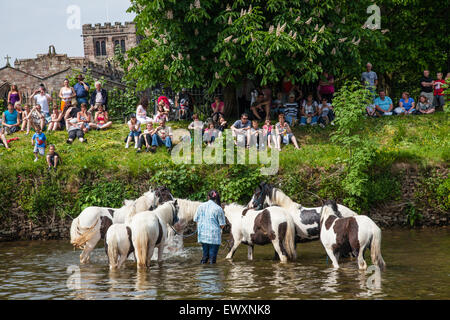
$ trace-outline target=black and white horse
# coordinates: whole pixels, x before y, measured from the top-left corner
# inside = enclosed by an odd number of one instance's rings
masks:
[[[381,230],[369,217],[362,215],[351,217],[342,217],[339,213],[338,207],[334,201],[327,201],[322,210],[320,222],[321,227],[320,236],[320,240],[332,262],[334,268],[339,268],[338,260],[342,256],[350,252],[355,256],[357,256],[359,269],[367,269],[367,265],[364,259],[365,249],[370,248],[372,263],[378,266],[381,270],[385,270],[385,263],[381,254]]]
[[[248,208],[253,208],[260,210],[268,206],[280,206],[289,212],[294,220],[296,231],[296,242],[304,242],[319,239],[320,229],[320,214],[322,207],[318,207],[310,208],[304,207],[300,204],[293,201],[281,190],[263,182],[256,190],[252,198],[248,204]],[[338,205],[339,210],[343,217],[348,217],[357,216],[357,213],[342,205]]]
[[[278,254],[281,262],[292,261],[296,259],[295,240],[295,228],[292,217],[283,208],[277,207],[269,207],[259,211],[251,209],[247,209],[243,206],[236,204],[231,204],[224,207],[225,215],[231,227],[231,232],[232,238],[230,251],[226,257],[227,260],[232,258],[238,246],[242,243],[248,245],[248,259],[253,260],[253,249],[254,245],[264,245],[272,243],[275,250]]]

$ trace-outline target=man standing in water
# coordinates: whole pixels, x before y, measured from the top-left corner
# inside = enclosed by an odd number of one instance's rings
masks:
[[[203,256],[201,262],[202,264],[206,264],[210,259],[210,264],[216,263],[216,260],[221,241],[222,228],[226,225],[224,212],[220,205],[220,197],[217,191],[213,190],[208,193],[208,201],[199,206],[193,220],[197,222],[198,236],[198,242],[202,244],[203,252]]]

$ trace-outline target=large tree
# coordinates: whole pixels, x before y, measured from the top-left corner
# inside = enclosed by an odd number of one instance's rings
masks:
[[[136,12],[137,31],[143,38],[139,45],[128,52],[128,61],[130,68],[129,77],[136,80],[141,89],[160,83],[165,83],[175,89],[183,87],[209,87],[212,91],[219,85],[231,92],[249,74],[261,79],[261,84],[271,84],[279,82],[288,70],[291,74],[291,80],[295,83],[316,82],[321,71],[326,70],[342,76],[361,73],[362,56],[376,47],[383,46],[384,33],[365,24],[372,12],[368,9],[373,3],[368,0],[355,1],[351,0],[308,0],[286,1],[280,0],[258,1],[188,0],[132,0],[129,12]],[[227,108],[232,107],[232,99],[228,98]]]

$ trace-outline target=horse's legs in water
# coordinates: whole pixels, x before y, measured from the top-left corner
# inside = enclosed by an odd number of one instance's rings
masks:
[[[158,256],[157,260],[158,262],[162,262],[162,258],[164,249],[164,244],[165,244],[163,240],[161,240],[161,242],[158,246]]]
[[[88,262],[89,262],[90,256],[90,254],[94,249],[101,237],[99,232],[95,234],[93,238],[86,242],[85,247],[83,250],[83,251],[80,256],[80,263],[84,264]]]
[[[283,255],[279,244],[279,240],[277,239],[276,239],[272,241],[274,248],[278,255],[280,259],[280,262],[285,263],[288,261],[287,256]]]
[[[334,268],[339,268],[339,266],[338,261],[332,249],[331,248],[325,247],[325,249],[329,257],[332,262]]]
[[[235,252],[240,244],[240,241],[234,241],[234,237],[233,236],[232,243],[233,243],[232,247],[226,257],[226,259],[231,259],[233,256]]]
[[[252,245],[248,245],[248,260],[253,260],[253,252],[254,246]]]
[[[278,261],[280,260],[278,252],[277,252],[275,249],[274,254],[273,260]]]
[[[361,247],[360,247],[358,255],[358,263],[359,269],[363,270],[367,269],[367,264],[364,259],[364,254],[366,247],[367,244],[365,244]]]
[[[149,268],[150,266],[151,258],[152,258],[155,247],[154,245],[150,244],[149,245],[147,259],[146,263],[146,267]]]

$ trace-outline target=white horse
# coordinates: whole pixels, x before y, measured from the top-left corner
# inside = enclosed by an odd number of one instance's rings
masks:
[[[334,201],[327,201],[322,210],[320,223],[321,227],[320,238],[323,245],[335,268],[339,268],[338,260],[340,256],[352,252],[354,256],[358,256],[358,263],[359,269],[367,269],[367,265],[364,259],[364,253],[366,248],[370,247],[372,263],[377,265],[383,271],[386,266],[381,254],[381,230],[369,217],[362,215],[343,218],[338,216],[338,207]]]
[[[83,250],[80,256],[80,263],[88,263],[90,255],[100,239],[105,238],[107,231],[112,224],[117,223],[124,223],[128,215],[133,215],[137,212],[156,208],[158,199],[152,190],[151,190],[135,201],[125,200],[125,205],[120,209],[96,207],[89,207],[83,210],[78,217],[73,220],[70,231],[71,243],[75,248],[80,248]]]
[[[134,252],[137,262],[138,269],[143,268],[148,268],[150,265],[150,261],[155,247],[158,248],[158,261],[162,261],[162,256],[167,236],[167,225],[173,226],[178,220],[178,215],[179,207],[176,200],[174,201],[169,201],[152,211],[146,211],[136,214],[133,218],[130,225],[132,237],[132,242],[135,250]]]
[[[108,230],[106,234],[105,241],[105,250],[108,257],[109,266],[111,270],[118,269],[121,267],[128,257],[134,250],[132,242],[131,233],[131,228],[126,224],[122,223],[118,223],[112,225]]]
[[[247,206],[251,208],[259,209],[260,210],[267,206],[279,206],[287,210],[291,215],[294,221],[296,229],[296,242],[304,242],[319,239],[320,229],[320,217],[321,207],[308,208],[304,207],[300,204],[293,201],[281,190],[265,183],[261,183],[255,192]],[[337,204],[340,214],[344,217],[350,217],[357,216],[357,213],[342,205]]]
[[[248,259],[253,260],[253,249],[254,245],[263,245],[272,243],[275,250],[278,254],[282,263],[296,259],[295,238],[295,227],[292,217],[283,208],[277,207],[269,207],[259,211],[251,209],[245,209],[245,207],[237,204],[231,204],[224,207],[225,215],[228,221],[231,225],[232,247],[225,259],[231,259],[240,243],[248,244]]]
[[[179,207],[179,211],[178,215],[180,220],[174,225],[174,228],[168,228],[168,239],[174,238],[177,235],[183,237],[184,230],[189,222],[193,221],[194,216],[198,208],[202,203],[202,202],[185,199],[175,198],[178,202]]]

